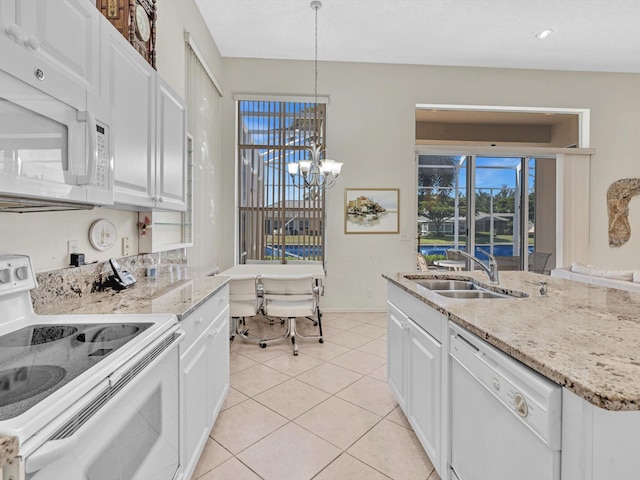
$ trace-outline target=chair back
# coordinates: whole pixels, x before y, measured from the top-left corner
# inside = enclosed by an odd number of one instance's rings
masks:
[[[417,254],[418,267],[421,272],[424,272],[429,270],[428,265],[424,256],[420,253]]]
[[[318,290],[315,286],[313,275],[263,275],[261,279],[263,291],[263,307],[266,315],[281,317],[300,317],[313,315],[316,311],[318,298]]]
[[[258,295],[257,275],[239,275],[231,277],[229,295],[230,317],[247,317],[256,315],[260,308],[261,301]]]
[[[540,273],[547,273],[546,266],[551,253],[541,252],[534,252],[529,253],[528,260],[528,270],[533,272]]]

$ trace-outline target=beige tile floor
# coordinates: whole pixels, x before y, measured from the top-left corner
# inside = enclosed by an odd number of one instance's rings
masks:
[[[323,317],[324,344],[313,340],[299,341],[300,353],[296,358],[292,354],[290,341],[274,344],[263,349],[238,337],[231,345],[231,388],[191,480],[359,480],[441,480],[395,400],[386,382],[386,313],[325,313]],[[280,334],[280,325],[270,326],[261,318],[247,320],[250,334],[274,337]],[[302,332],[312,333],[310,322],[298,320]]]

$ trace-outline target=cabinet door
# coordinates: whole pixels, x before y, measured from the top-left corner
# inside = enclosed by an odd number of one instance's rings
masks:
[[[212,329],[213,333],[210,347],[213,378],[211,409],[209,423],[212,427],[214,423],[225,399],[230,387],[230,363],[229,340],[229,308],[227,307],[218,316],[214,322]]]
[[[388,302],[388,317],[387,324],[388,328],[387,335],[388,342],[387,357],[387,370],[388,382],[399,404],[405,413],[407,412],[406,407],[406,370],[407,364],[406,353],[406,349],[408,322],[408,318],[392,304]]]
[[[172,90],[164,80],[158,76],[157,105],[157,141],[156,158],[157,162],[156,197],[158,208],[174,210],[186,210],[186,109],[184,101],[176,92]]]
[[[0,31],[25,48],[37,53],[40,57],[61,68],[67,76],[79,83],[96,95],[99,89],[100,37],[100,13],[92,2],[85,0],[2,0],[0,10],[1,25]]]
[[[180,362],[181,376],[180,380],[181,400],[181,434],[180,451],[181,463],[185,473],[185,478],[190,478],[207,439],[211,426],[209,422],[210,413],[210,391],[212,372],[210,357],[210,333],[206,329],[181,357]]]
[[[441,370],[442,366],[442,345],[430,335],[410,321],[409,326],[409,333],[410,343],[409,348],[408,389],[408,418],[429,457],[434,465],[440,465],[441,416],[442,412],[441,404],[442,384]]]
[[[106,97],[114,108],[114,123],[113,130],[115,138],[114,155],[115,172],[114,183],[115,203],[130,206],[153,207],[155,191],[155,102],[156,73],[109,22],[105,21],[102,27],[105,32],[104,38],[108,38],[107,69],[105,73],[109,78],[104,87],[103,97]]]

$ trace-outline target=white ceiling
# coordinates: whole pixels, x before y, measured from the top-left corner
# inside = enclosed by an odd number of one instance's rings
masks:
[[[318,12],[319,61],[335,61],[515,68],[618,72],[640,72],[640,0],[322,0],[323,6]],[[195,0],[223,57],[314,60],[314,11],[310,6],[310,0]],[[535,39],[535,34],[545,29],[552,29],[554,33],[544,40]]]

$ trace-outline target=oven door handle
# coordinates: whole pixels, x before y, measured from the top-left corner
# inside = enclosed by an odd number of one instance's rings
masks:
[[[171,348],[177,348],[178,343],[181,343],[186,335],[186,331],[180,330],[179,330],[177,325],[171,334],[174,338],[172,345],[155,358],[153,360],[150,364],[145,366],[145,369],[158,362],[167,355],[169,355]],[[129,371],[131,365],[126,364],[108,376],[109,387],[112,387],[120,381]],[[152,351],[156,347],[152,345],[148,347],[148,351]]]
[[[77,435],[66,438],[57,440],[50,440],[40,447],[33,453],[29,455],[25,467],[25,472],[30,474],[38,471],[60,458],[64,457],[66,452],[70,451],[76,447],[77,443]]]

